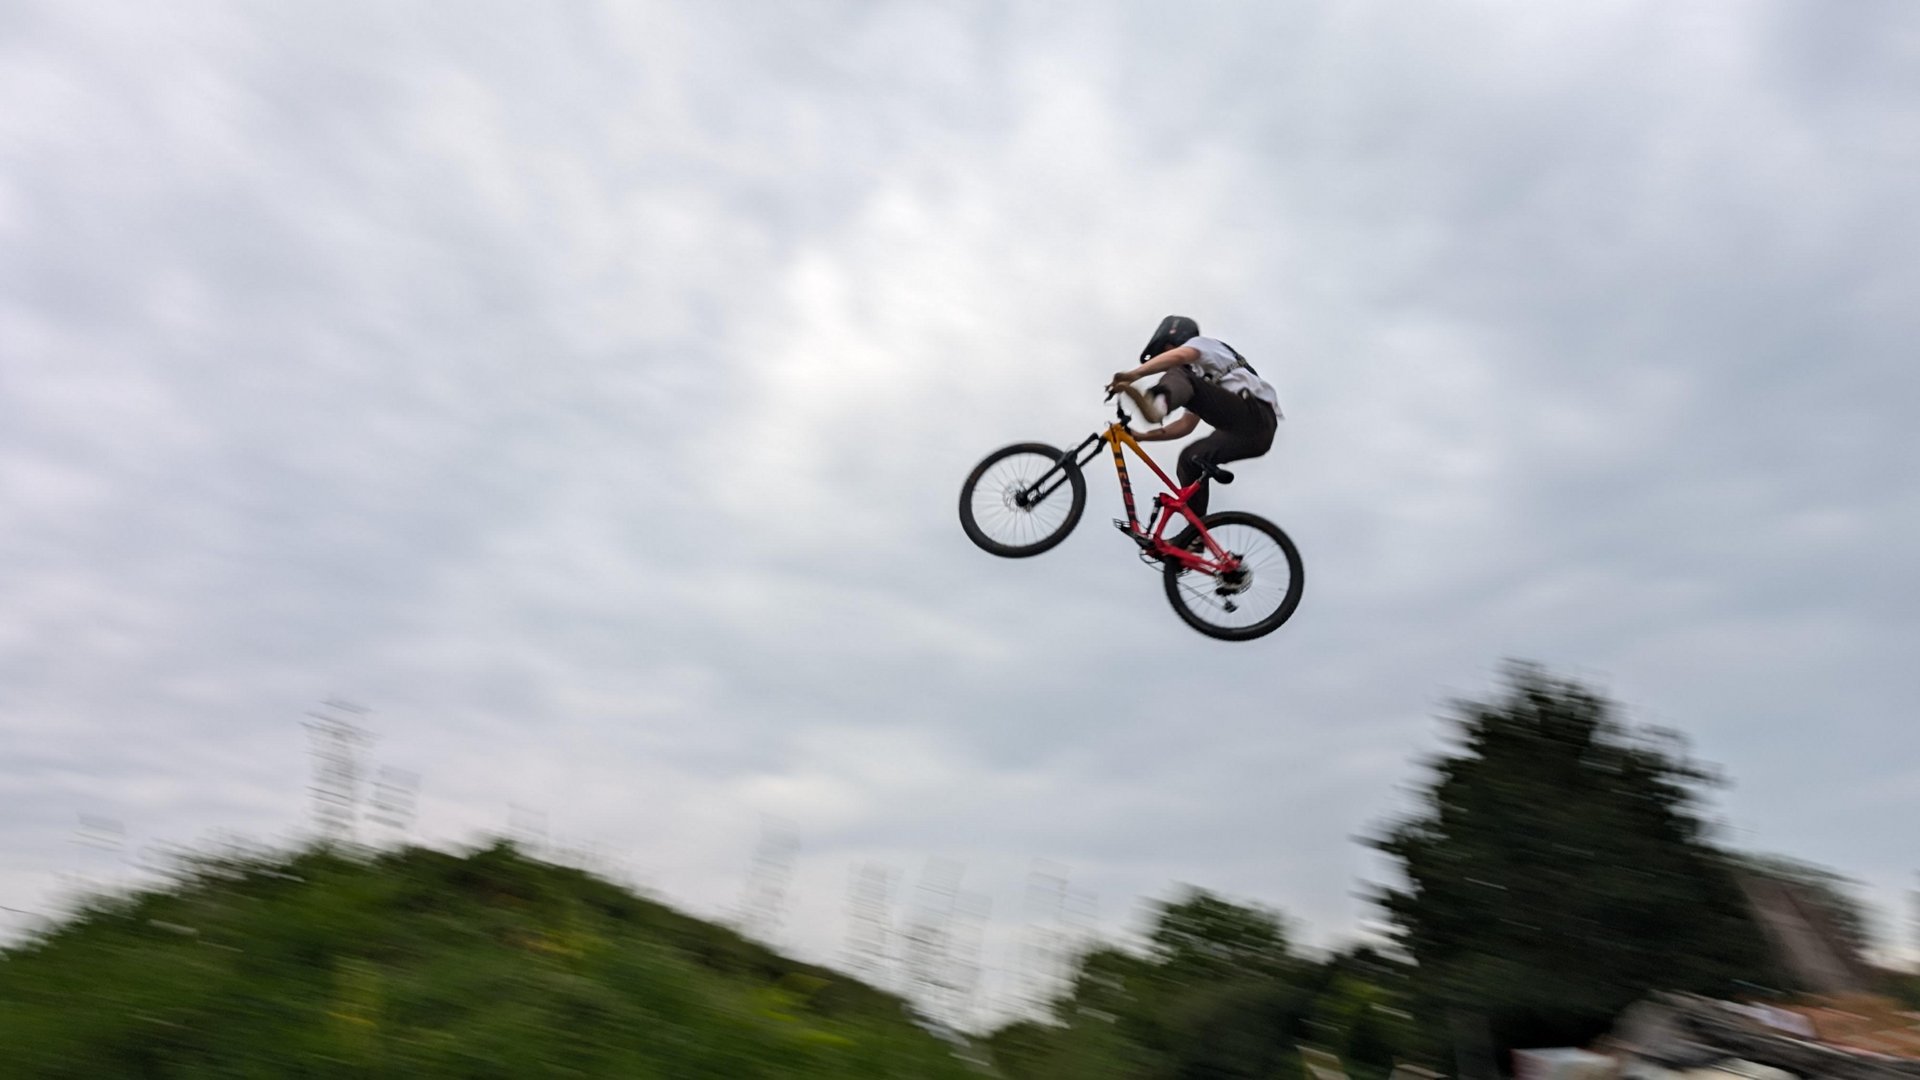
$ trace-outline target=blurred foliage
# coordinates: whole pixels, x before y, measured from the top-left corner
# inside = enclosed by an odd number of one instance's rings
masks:
[[[1201,890],[1191,890],[1182,901],[1159,904],[1157,918],[1149,936],[1153,957],[1163,969],[1195,980],[1280,975],[1293,965],[1281,919],[1270,911],[1233,904]]]
[[[0,955],[0,1041],[5,1077],[525,1076],[922,1078],[979,1075],[890,995],[832,971],[804,964],[579,870],[535,861],[504,842],[462,856],[417,848],[377,854],[320,847],[291,854],[231,854],[190,858],[169,887],[94,901],[75,917]],[[1296,953],[1281,915],[1192,888],[1154,906],[1141,949],[1099,945],[1083,953],[1047,1014],[1007,1024],[983,1039],[995,1072],[1008,1080],[1262,1080],[1301,1076],[1303,1048],[1335,1054],[1353,1080],[1383,1080],[1397,1062],[1481,1072],[1513,1047],[1582,1044],[1608,1028],[1624,1007],[1658,989],[1741,997],[1782,982],[1736,883],[1735,872],[1784,878],[1821,898],[1856,951],[1868,941],[1867,914],[1838,875],[1791,859],[1722,853],[1711,842],[1698,799],[1714,777],[1687,757],[1677,737],[1621,727],[1609,703],[1577,684],[1517,665],[1494,701],[1458,703],[1451,719],[1458,745],[1435,761],[1416,810],[1372,842],[1401,864],[1403,883],[1376,893],[1396,931],[1392,952],[1360,947],[1315,960]],[[1873,970],[1882,992],[1920,1008],[1920,975]]]
[[[1367,1080],[1385,1077],[1395,1064],[1404,1061],[1432,1064],[1444,1057],[1445,1047],[1424,1041],[1410,1011],[1410,968],[1364,946],[1336,956],[1314,969],[1315,980],[1308,985],[1310,1005],[1304,1025],[1306,1041],[1339,1055],[1350,1077]]]
[[[1841,877],[1796,859],[1729,854],[1714,845],[1699,805],[1714,778],[1671,733],[1624,728],[1609,703],[1583,687],[1516,664],[1494,701],[1458,703],[1452,718],[1456,746],[1436,760],[1415,812],[1372,842],[1402,865],[1404,883],[1376,894],[1396,930],[1392,954],[1362,947],[1316,962],[1294,954],[1279,916],[1195,890],[1157,907],[1142,953],[1104,945],[1082,955],[1048,1022],[1028,1020],[1005,1026],[988,1039],[994,1062],[1012,1080],[1084,1077],[1168,1080],[1302,1076],[1302,1048],[1330,1052],[1354,1080],[1381,1080],[1399,1063],[1491,1075],[1517,1046],[1583,1045],[1608,1030],[1626,1007],[1655,991],[1683,990],[1736,998],[1771,995],[1790,984],[1773,960],[1735,875],[1763,874],[1797,884],[1832,910],[1838,931],[1860,953],[1868,941],[1868,917]],[[1920,1005],[1920,977],[1877,970],[1883,993]]]
[[[1581,1044],[1604,1030],[1624,1007],[1653,989],[1726,994],[1757,984],[1778,985],[1764,943],[1723,856],[1711,845],[1697,806],[1698,794],[1714,777],[1685,756],[1677,735],[1627,731],[1613,719],[1611,705],[1576,683],[1555,679],[1530,666],[1513,666],[1497,701],[1458,703],[1454,719],[1458,748],[1435,762],[1418,811],[1375,842],[1402,866],[1405,883],[1378,896],[1413,961],[1415,1007],[1435,1033],[1463,1023],[1491,1037],[1492,1048]]]
[[[0,955],[0,1037],[8,1077],[524,1077],[562,1075],[650,1078],[857,1077],[941,1078],[975,1075],[944,1044],[913,1024],[899,999],[835,973],[789,960],[729,930],[688,916],[579,870],[538,862],[501,843],[463,857],[419,848],[374,855],[319,848],[287,856],[241,855],[194,858],[170,887],[94,902],[74,918]]]
[[[1329,1049],[1345,1059],[1355,1080],[1378,1080],[1396,1061],[1419,1055],[1401,991],[1404,979],[1400,966],[1366,949],[1315,962],[1292,953],[1280,916],[1265,909],[1235,904],[1201,890],[1189,890],[1181,898],[1157,904],[1144,955],[1107,945],[1093,948],[1078,959],[1068,990],[1052,1006],[1052,1022],[1020,1021],[997,1030],[987,1040],[995,1066],[1010,1080],[1097,1078],[1123,1080],[1257,1080],[1301,1074],[1297,1048],[1304,1043]]]

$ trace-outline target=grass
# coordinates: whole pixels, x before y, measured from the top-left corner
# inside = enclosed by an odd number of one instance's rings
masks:
[[[736,1080],[763,1077],[938,1078],[976,1075],[912,1021],[901,1000],[838,973],[785,958],[723,927],[694,918],[584,872],[530,859],[505,843],[461,855],[419,848],[370,855],[321,847],[284,855],[196,858],[165,888],[94,901],[69,920],[0,956],[0,1073],[23,1077],[508,1077],[572,1076]]]

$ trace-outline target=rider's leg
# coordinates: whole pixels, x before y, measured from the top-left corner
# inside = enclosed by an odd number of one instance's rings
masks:
[[[1176,409],[1187,406],[1192,398],[1196,381],[1182,367],[1174,367],[1165,372],[1157,383],[1149,389],[1148,393],[1160,396],[1164,405],[1164,411],[1170,413]]]
[[[1278,424],[1272,410],[1262,401],[1226,391],[1214,384],[1196,380],[1187,380],[1189,396],[1186,406],[1215,430],[1184,448],[1178,458],[1176,475],[1183,487],[1203,475],[1198,463],[1204,460],[1216,465],[1261,456],[1270,449]],[[1210,482],[1203,482],[1187,503],[1196,515],[1204,517],[1209,502]],[[1184,545],[1184,539],[1191,539],[1190,531],[1174,542]]]

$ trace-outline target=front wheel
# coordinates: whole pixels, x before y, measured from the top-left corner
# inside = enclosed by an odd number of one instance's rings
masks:
[[[980,462],[963,482],[959,502],[960,521],[967,536],[982,549],[996,555],[1012,558],[1034,556],[1057,546],[1076,525],[1085,507],[1086,483],[1077,463],[1058,449],[1037,442],[1002,447]]]
[[[1239,569],[1228,573],[1210,574],[1168,562],[1164,572],[1165,591],[1171,604],[1184,621],[1202,633],[1221,640],[1240,641],[1256,639],[1275,630],[1294,613],[1303,592],[1303,564],[1297,549],[1284,531],[1260,516],[1240,511],[1227,511],[1205,516],[1204,525],[1220,546],[1240,558]],[[1196,534],[1189,547],[1204,552],[1205,545]]]

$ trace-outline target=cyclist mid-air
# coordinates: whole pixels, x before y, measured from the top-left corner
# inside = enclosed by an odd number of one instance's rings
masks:
[[[1076,527],[1087,501],[1084,468],[1105,451],[1111,455],[1125,515],[1113,522],[1145,562],[1161,574],[1167,598],[1181,618],[1198,631],[1221,640],[1250,641],[1267,635],[1291,618],[1301,599],[1304,573],[1300,554],[1284,531],[1262,516],[1246,511],[1206,512],[1209,483],[1234,480],[1221,463],[1259,457],[1271,448],[1280,414],[1275,393],[1229,345],[1200,335],[1197,323],[1183,315],[1164,318],[1133,369],[1113,374],[1107,387],[1109,400],[1122,392],[1148,422],[1162,425],[1147,432],[1133,432],[1125,404],[1116,402],[1113,419],[1068,450],[1032,441],[1005,446],[984,457],[962,482],[958,509],[962,530],[979,549],[1003,558],[1027,558],[1053,549]],[[1178,439],[1192,432],[1202,420],[1214,428],[1179,454],[1176,484],[1142,448],[1139,442]],[[1152,496],[1142,517],[1125,462],[1130,451],[1166,490]],[[1131,384],[1156,374],[1162,377],[1144,394]],[[1167,424],[1167,415],[1182,408],[1186,414]]]
[[[1176,474],[1182,486],[1202,481],[1187,503],[1197,515],[1206,516],[1210,490],[1201,461],[1215,465],[1263,456],[1271,447],[1281,415],[1276,392],[1232,347],[1219,340],[1203,336],[1195,319],[1171,314],[1162,320],[1140,357],[1142,363],[1130,370],[1113,374],[1107,392],[1125,392],[1148,422],[1159,423],[1182,407],[1187,411],[1171,423],[1133,435],[1142,442],[1178,439],[1190,434],[1202,419],[1214,430],[1180,451]],[[1143,394],[1130,384],[1159,373],[1160,381]]]

